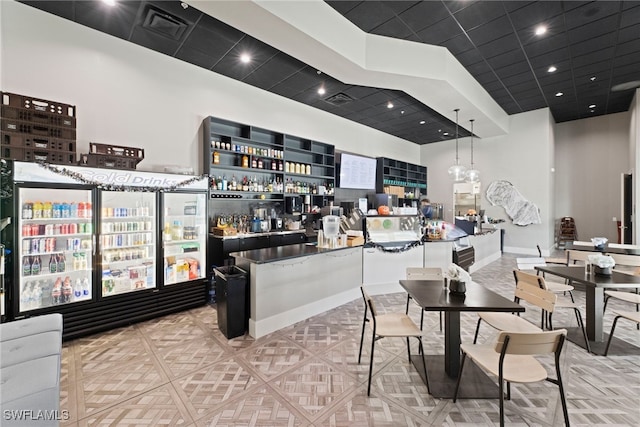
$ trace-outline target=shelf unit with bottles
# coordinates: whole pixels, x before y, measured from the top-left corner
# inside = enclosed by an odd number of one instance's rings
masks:
[[[427,195],[427,167],[384,157],[379,157],[377,160],[377,170],[376,191],[380,193],[385,192],[385,187],[403,187],[403,197],[398,196],[402,199],[415,199]]]

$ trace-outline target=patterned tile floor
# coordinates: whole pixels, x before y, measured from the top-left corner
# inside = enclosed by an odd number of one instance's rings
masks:
[[[371,397],[366,396],[368,367],[367,344],[362,364],[356,363],[364,303],[357,300],[256,340],[247,336],[228,340],[218,330],[215,306],[207,306],[65,343],[63,350],[61,408],[69,411],[71,417],[63,426],[432,426],[490,426],[498,424],[498,402],[493,400],[460,400],[456,403],[431,397],[412,365],[407,362],[405,342],[400,339],[382,339],[376,347]],[[636,426],[640,417],[640,352],[629,356],[611,355],[607,358],[588,354],[574,343],[568,343],[561,362],[572,425],[601,425]],[[545,382],[512,386],[512,399],[505,404],[508,425],[525,426],[562,426],[562,414],[556,386]],[[514,289],[512,271],[515,265],[515,256],[505,254],[501,259],[473,274],[474,280],[510,298]],[[437,313],[427,313],[425,321],[425,353],[443,354],[443,335],[439,330]],[[374,296],[381,312],[404,311],[406,293]],[[640,331],[628,323],[619,322],[616,337],[640,346]],[[462,341],[472,342],[477,316],[462,313]],[[576,326],[576,320],[571,313],[559,313],[554,316],[555,327]],[[491,340],[496,334],[486,325],[481,331],[481,340]],[[524,316],[535,322],[539,320],[535,310],[529,310]],[[605,330],[609,331],[613,317],[608,310],[605,320]],[[584,306],[584,292],[575,292],[578,303]],[[411,313],[418,322],[420,310],[414,306]],[[552,358],[541,358],[542,362],[552,369]],[[622,304],[612,303],[611,308],[622,308]]]

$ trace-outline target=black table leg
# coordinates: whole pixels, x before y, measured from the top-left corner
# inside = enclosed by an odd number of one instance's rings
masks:
[[[460,370],[460,346],[461,342],[460,333],[460,311],[447,311],[445,314],[445,340],[444,344],[445,350],[445,371],[450,378],[457,378]]]
[[[604,298],[604,289],[599,287],[587,286],[586,289],[586,332],[590,341],[601,342],[603,341],[603,320]]]

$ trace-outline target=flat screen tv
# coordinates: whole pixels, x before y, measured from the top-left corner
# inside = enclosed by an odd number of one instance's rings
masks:
[[[374,190],[376,187],[376,170],[377,162],[375,158],[361,156],[345,153],[341,153],[340,163],[339,184],[339,188],[352,189],[357,189]]]

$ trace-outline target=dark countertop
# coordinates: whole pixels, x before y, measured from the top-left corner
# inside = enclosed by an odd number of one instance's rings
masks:
[[[603,248],[596,248],[590,244],[590,246],[584,245],[574,245],[573,242],[566,242],[564,248],[566,250],[573,250],[593,252],[600,252],[606,254],[634,255],[640,255],[640,249],[632,248],[616,248],[618,247],[610,248],[607,243]]]
[[[275,235],[279,235],[302,234],[306,234],[306,230],[304,228],[297,230],[280,230],[267,232],[263,232],[239,233],[237,235],[225,236],[214,235],[213,233],[209,233],[209,237],[225,240],[232,239],[247,238],[265,236]]]
[[[231,257],[242,258],[254,263],[259,264],[267,263],[289,259],[344,250],[355,248],[350,246],[333,249],[323,248],[318,248],[315,244],[309,243],[283,246],[229,253]]]

